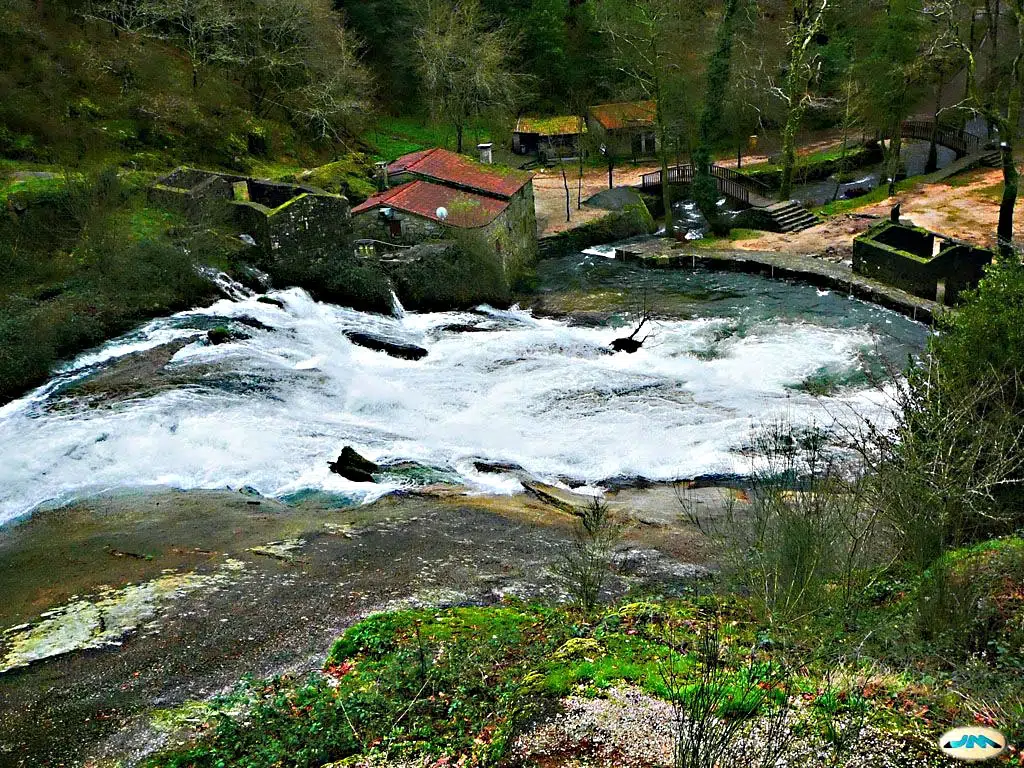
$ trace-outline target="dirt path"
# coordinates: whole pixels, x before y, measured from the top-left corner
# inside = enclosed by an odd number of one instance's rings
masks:
[[[585,168],[582,180],[582,194],[580,194],[580,176],[578,166],[565,165],[566,181],[562,179],[561,168],[542,168],[535,172],[534,183],[535,203],[538,231],[540,236],[561,232],[599,218],[607,214],[605,210],[584,205],[581,209],[576,208],[578,197],[584,201],[601,191],[608,189],[608,173],[606,168]],[[613,172],[613,182],[615,186],[639,186],[643,175],[656,171],[661,167],[656,161],[641,164],[616,166]],[[825,134],[803,145],[799,151],[800,155],[811,154],[834,146],[839,139],[833,134]],[[744,155],[743,164],[748,165],[769,162],[766,154]],[[731,157],[718,160],[717,164],[726,167],[737,167],[737,158]],[[570,220],[566,222],[566,205],[565,182],[568,183],[570,195]]]
[[[999,202],[1002,189],[1002,175],[1000,169],[979,169],[936,184],[917,183],[912,189],[881,202],[863,206],[848,214],[831,217],[819,225],[799,233],[786,234],[766,233],[758,237],[734,243],[735,247],[746,250],[776,250],[846,259],[852,258],[852,239],[880,219],[888,218],[891,207],[899,201],[903,220],[960,239],[982,246],[994,246],[998,220]],[[1015,217],[1015,232],[1021,233],[1024,225],[1024,206],[1018,206]]]

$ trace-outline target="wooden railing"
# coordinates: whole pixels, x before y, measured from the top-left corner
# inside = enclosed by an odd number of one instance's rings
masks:
[[[906,120],[901,125],[901,137],[925,141],[931,141],[934,130],[937,143],[955,151],[960,157],[982,152],[987,142],[985,138],[974,135],[954,126],[939,124],[937,130],[933,121],[921,120]]]
[[[765,184],[733,169],[715,165],[710,165],[710,174],[716,181],[719,192],[749,205],[760,205],[767,201],[771,189]],[[695,167],[691,164],[673,166],[668,169],[668,184],[691,184],[695,176]],[[660,188],[662,183],[662,170],[642,175],[641,186],[645,191]]]

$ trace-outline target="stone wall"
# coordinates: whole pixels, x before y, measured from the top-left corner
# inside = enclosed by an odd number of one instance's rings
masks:
[[[853,241],[853,268],[855,272],[884,282],[924,298],[950,304],[956,303],[963,291],[976,287],[984,273],[984,267],[991,262],[993,255],[991,251],[948,240],[933,259],[931,255],[937,235],[924,229],[885,222],[874,226]]]
[[[413,245],[444,236],[444,228],[441,224],[431,219],[406,212],[394,210],[395,221],[400,223],[400,229],[392,229],[392,220],[382,217],[379,207],[352,217],[354,235],[358,239],[371,239],[399,245]]]
[[[513,285],[531,271],[536,261],[538,253],[534,196],[532,182],[522,188],[510,201],[508,207],[489,224],[478,228],[459,228],[447,227],[429,218],[398,210],[394,213],[401,225],[400,230],[392,229],[391,221],[381,216],[379,208],[364,212],[353,218],[353,228],[356,238],[377,240],[398,245],[414,245],[443,238],[453,237],[460,241],[473,240],[500,265],[509,285]]]
[[[636,236],[652,234],[657,228],[653,218],[642,200],[634,204],[628,205],[621,211],[612,212],[601,218],[550,237],[543,238],[540,242],[540,258],[554,258],[576,253],[594,245],[606,244]]]

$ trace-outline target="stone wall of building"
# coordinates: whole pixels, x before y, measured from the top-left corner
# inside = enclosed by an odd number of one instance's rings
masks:
[[[394,211],[394,219],[387,219],[381,215],[380,209],[374,209],[352,217],[354,235],[358,239],[371,239],[399,245],[413,245],[442,237],[444,233],[444,227],[439,223],[431,219],[402,211]]]
[[[887,283],[920,297],[955,305],[963,291],[975,288],[983,276],[985,266],[992,261],[993,255],[991,251],[952,241],[945,242],[935,257],[931,256],[937,235],[924,229],[885,222],[869,229],[865,234],[855,238],[853,249],[853,268],[855,272]]]
[[[489,224],[478,228],[460,228],[446,227],[434,220],[403,211],[394,210],[394,220],[382,216],[379,209],[370,210],[353,217],[353,231],[357,239],[371,239],[398,245],[412,245],[453,236],[459,241],[472,239],[499,263],[509,285],[513,285],[532,270],[537,258],[537,242],[535,204],[532,183],[524,186],[510,201],[508,207]]]

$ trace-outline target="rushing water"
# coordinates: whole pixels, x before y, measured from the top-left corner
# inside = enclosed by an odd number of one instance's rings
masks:
[[[855,178],[846,182],[838,183],[835,175],[823,180],[802,183],[794,186],[792,197],[808,205],[821,205],[835,198],[844,199],[865,194],[879,186],[883,179],[885,168],[883,162],[875,165],[853,171]],[[919,176],[925,173],[930,142],[918,141],[904,141],[901,150],[901,158],[907,177]],[[956,155],[953,150],[943,146],[937,146],[937,169],[943,169],[955,161]],[[839,189],[837,195],[837,182]]]
[[[510,491],[519,486],[512,477],[475,472],[473,460],[516,463],[543,479],[591,484],[622,475],[662,479],[744,470],[747,461],[739,453],[755,424],[779,415],[802,422],[829,423],[835,413],[869,408],[878,395],[864,387],[859,373],[884,358],[897,361],[921,348],[926,329],[886,310],[809,287],[744,275],[681,271],[651,275],[601,257],[579,255],[541,265],[547,294],[621,296],[620,307],[642,291],[665,310],[643,349],[633,355],[608,353],[608,345],[632,319],[620,311],[601,324],[583,327],[517,310],[379,316],[315,302],[297,288],[273,293],[284,308],[244,298],[158,320],[77,359],[47,385],[0,409],[0,522],[23,514],[42,502],[65,500],[86,492],[125,486],[167,485],[184,488],[249,487],[281,498],[314,490],[370,498],[406,482],[395,476],[378,486],[352,483],[329,472],[327,465],[347,443],[377,461],[408,460],[441,470],[481,490]],[[82,394],[74,385],[129,359],[125,356],[173,342],[183,343],[163,372],[161,382],[132,380],[101,396]],[[430,353],[420,361],[401,360],[351,344],[342,332],[358,329],[425,346]],[[832,396],[818,401],[798,388],[802,381],[824,375],[846,385]],[[204,330],[223,323],[250,337],[219,346],[206,344]]]

